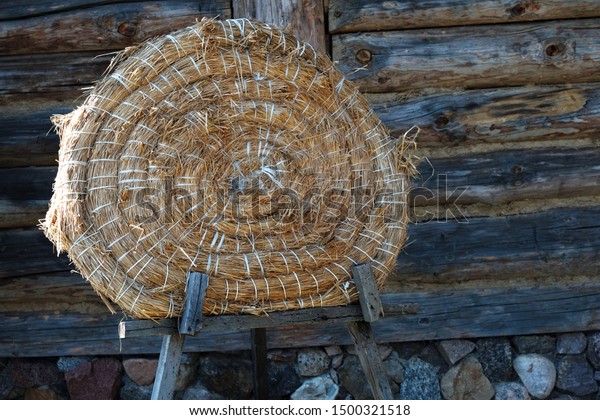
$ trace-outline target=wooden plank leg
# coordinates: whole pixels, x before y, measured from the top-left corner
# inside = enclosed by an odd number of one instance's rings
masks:
[[[372,331],[370,323],[363,321],[352,321],[348,323],[348,329],[353,339],[361,365],[372,390],[374,398],[378,400],[391,400],[393,397],[387,373],[380,356]]]
[[[254,398],[262,400],[269,399],[267,368],[267,347],[266,328],[255,328],[251,330],[251,343],[253,366]]]
[[[205,273],[190,273],[187,278],[186,299],[179,326],[179,333],[166,335],[163,338],[160,356],[151,399],[156,400],[168,400],[172,399],[174,392],[186,335],[195,335],[201,327],[202,315],[202,309],[209,278]]]
[[[348,329],[353,339],[361,365],[369,383],[375,399],[380,400],[391,400],[393,397],[387,373],[382,362],[372,331],[370,323],[379,319],[383,313],[383,309],[370,264],[363,264],[352,267],[353,278],[359,295],[360,304],[363,314],[364,320],[360,321],[352,321],[348,323]]]
[[[163,338],[159,361],[152,393],[151,400],[168,400],[172,399],[174,393],[176,380],[180,365],[185,335],[175,334],[170,335],[165,335]]]

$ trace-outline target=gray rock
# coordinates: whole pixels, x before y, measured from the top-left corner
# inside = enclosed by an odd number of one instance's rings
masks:
[[[531,397],[525,386],[517,382],[503,382],[495,384],[495,400],[531,400]]]
[[[329,374],[331,378],[334,382],[335,383],[339,385],[339,377],[336,370],[334,369],[330,369]]]
[[[559,392],[555,390],[553,392],[548,399],[553,400],[580,400],[581,398],[576,396]]]
[[[586,354],[587,359],[596,370],[600,370],[600,332],[596,332],[588,335],[587,341],[588,343]]]
[[[441,399],[441,393],[437,373],[437,369],[432,365],[416,357],[412,357],[405,364],[404,380],[401,385],[400,390],[400,398],[411,400],[437,400]]]
[[[385,360],[389,357],[393,350],[393,348],[391,345],[383,344],[378,344],[377,346],[378,350],[381,360]]]
[[[530,335],[528,336],[519,336],[513,337],[512,341],[519,354],[538,354],[546,357],[553,361],[555,356],[556,338],[546,335]]]
[[[553,390],[556,380],[556,369],[551,360],[544,356],[536,354],[518,355],[513,362],[514,368],[519,377],[531,395],[536,398],[541,399],[547,398]]]
[[[122,379],[122,385],[120,391],[120,400],[150,400],[151,398],[153,386],[151,385],[141,386],[132,381],[129,377],[125,375]]]
[[[331,359],[326,352],[318,348],[306,348],[299,351],[297,357],[297,371],[300,376],[318,376],[328,371]]]
[[[224,398],[220,395],[209,390],[202,384],[199,382],[195,382],[188,387],[185,391],[182,396],[182,400],[223,400]]]
[[[182,356],[178,374],[176,380],[175,387],[175,391],[183,391],[195,377],[198,368],[199,360],[199,355],[196,353],[183,353]]]
[[[361,400],[372,399],[373,395],[359,360],[357,356],[349,354],[344,357],[343,363],[337,370],[339,379],[339,383],[354,399]]]
[[[303,382],[302,377],[296,372],[295,363],[274,361],[269,361],[267,368],[268,381],[270,398],[278,398],[288,396],[298,388]]]
[[[574,333],[560,334],[557,339],[556,352],[559,354],[580,354],[584,352],[586,348],[587,344],[587,340],[585,334],[581,332]]]
[[[428,363],[437,369],[438,379],[440,378],[442,374],[446,372],[449,366],[448,365],[437,349],[436,344],[430,343],[423,348],[419,354],[418,358],[427,363]]]
[[[600,381],[600,371],[595,371],[594,374],[594,378],[596,381]]]
[[[343,352],[340,346],[336,345],[332,345],[330,346],[326,346],[324,349],[327,355],[331,357],[342,354]]]
[[[334,400],[337,396],[339,392],[339,387],[332,379],[329,374],[322,375],[308,379],[289,397],[293,400]]]
[[[397,384],[402,384],[404,377],[404,368],[401,359],[396,351],[393,351],[391,354],[383,363],[389,378]]]
[[[557,376],[556,387],[562,390],[573,393],[579,396],[583,396],[591,394],[595,394],[598,390],[598,385],[594,379],[594,371],[592,367],[588,362],[584,355],[567,355],[558,360],[557,367]]]
[[[203,383],[208,389],[221,395],[226,399],[247,399],[252,396],[253,386],[253,373],[251,361],[247,358],[246,359],[227,354],[217,353],[208,353],[200,355],[199,371],[199,375]]]
[[[342,354],[338,354],[334,356],[333,356],[331,360],[331,367],[334,369],[336,369],[340,367],[343,361],[344,357],[344,355]]]
[[[437,342],[436,345],[439,352],[446,362],[451,366],[463,358],[470,353],[475,349],[475,344],[469,340],[459,339],[454,339],[452,340],[442,340]]]
[[[74,369],[82,363],[86,362],[90,362],[94,359],[90,357],[60,357],[57,362],[58,369],[62,372],[67,372]]]
[[[514,378],[514,372],[512,368],[512,351],[510,342],[508,338],[484,338],[477,340],[476,345],[479,360],[483,368],[484,373],[489,380],[493,382],[499,382],[508,381]]]
[[[440,383],[441,387],[441,392],[444,398],[450,400],[489,400],[494,397],[495,389],[484,374],[482,366],[474,356],[470,356],[465,358],[459,363],[449,369],[447,373],[443,376]]]

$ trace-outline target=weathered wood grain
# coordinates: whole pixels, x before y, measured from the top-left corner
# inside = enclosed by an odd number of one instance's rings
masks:
[[[5,20],[36,16],[59,12],[80,7],[88,7],[91,5],[97,5],[111,3],[115,3],[115,0],[64,0],[60,1],[48,0],[20,0],[18,1],[7,1],[0,3],[0,20]]]
[[[497,286],[517,278],[537,279],[541,282],[551,283],[553,278],[560,276],[596,276],[600,267],[600,224],[598,207],[555,209],[547,212],[494,218],[490,217],[468,218],[458,221],[448,220],[409,225],[410,243],[398,257],[397,263],[386,284],[392,289],[406,282],[413,282],[424,287],[428,284],[458,285],[475,280]]]
[[[65,114],[70,112],[72,108],[61,106],[49,102],[46,109],[41,111],[25,109],[14,110],[7,106],[0,107],[0,168],[5,168],[27,166],[39,166],[56,165],[58,157],[59,137],[53,130],[50,117],[55,114]],[[9,114],[10,110],[14,113]]]
[[[522,24],[423,29],[383,32],[358,33],[334,35],[332,39],[333,59],[338,62],[339,68],[365,92],[385,92],[438,87],[481,88],[503,86],[519,86],[531,84],[594,82],[600,81],[600,44],[595,41],[600,35],[600,19],[582,19]]]
[[[384,312],[382,307],[378,289],[376,285],[372,267],[370,263],[357,265],[352,267],[352,277],[355,283],[359,296],[359,301],[365,322],[373,322],[381,318]]]
[[[40,54],[13,56],[0,56],[0,95],[20,93],[31,93],[33,98],[42,93],[62,92],[66,88],[72,91],[78,91],[83,94],[82,88],[87,88],[100,79],[107,68],[114,53],[99,54],[95,52],[78,52],[74,53]]]
[[[57,257],[52,245],[42,232],[35,228],[27,229],[0,229],[0,250],[2,257],[0,260],[0,279],[13,279],[22,276],[28,276],[42,274],[46,275],[58,272],[64,272],[75,268],[70,265],[68,258],[64,255]]]
[[[167,2],[149,1],[133,3],[129,2],[100,5],[90,3],[89,7],[56,11],[47,15],[7,21],[0,26],[0,55],[8,55],[75,51],[96,51],[119,50],[131,45],[139,43],[151,37],[162,35],[193,24],[204,17],[216,17],[229,18],[231,14],[230,2],[226,0],[200,1],[177,0]]]
[[[497,205],[525,200],[574,199],[581,197],[600,195],[600,148],[566,149],[513,150],[471,154],[457,157],[433,158],[427,162],[423,161],[418,167],[420,174],[411,192],[411,203],[417,206],[450,204],[455,205],[481,203],[491,205]]]
[[[151,400],[171,400],[175,391],[175,385],[180,365],[186,335],[173,334],[164,336],[162,340],[160,355],[155,379],[151,396]]]
[[[455,26],[498,23],[593,17],[600,17],[600,8],[595,0],[545,0],[541,2],[529,0],[516,1],[512,0],[437,0],[422,2],[403,0],[384,1],[380,0],[329,0],[329,29],[332,34],[338,33],[383,30]]]
[[[348,324],[348,329],[353,340],[356,351],[367,380],[370,386],[374,399],[379,400],[393,400],[393,395],[388,376],[380,355],[378,349],[372,330],[371,323],[364,321],[353,321]]]
[[[201,326],[202,316],[203,318],[202,309],[205,296],[209,281],[207,274],[203,273],[193,272],[188,275],[185,293],[186,293],[186,299],[184,309],[180,320],[179,333],[185,335],[195,335],[197,331]]]
[[[553,209],[547,212],[499,217],[464,218],[460,220],[442,220],[409,225],[409,243],[398,257],[396,265],[386,284],[386,291],[401,291],[411,287],[431,288],[443,285],[450,288],[472,281],[488,284],[495,287],[511,283],[513,279],[528,279],[549,285],[560,276],[596,276],[600,267],[600,234],[599,207]],[[68,259],[64,256],[57,258],[49,241],[37,229],[0,229],[0,247],[3,257],[0,261],[0,285],[3,280],[69,270]],[[89,287],[73,277],[75,283],[72,287]],[[9,283],[7,287],[18,287],[18,283]]]
[[[462,91],[453,93],[440,93],[395,101],[378,99],[380,95],[371,95],[373,109],[396,137],[400,136],[416,124],[421,129],[417,140],[420,147],[449,147],[478,145],[486,143],[504,144],[508,147],[518,147],[524,142],[575,139],[596,139],[600,130],[600,83],[574,85],[526,87]],[[52,129],[50,118],[53,114],[64,114],[69,112],[79,103],[74,100],[64,103],[40,99],[34,104],[28,105],[27,94],[21,94],[15,108],[8,104],[0,106],[0,168],[36,165],[52,165],[56,163],[58,148],[58,137]],[[81,91],[68,86],[54,93],[64,97],[81,95]]]
[[[437,93],[394,101],[377,99],[380,95],[373,94],[370,98],[373,102],[372,108],[391,131],[393,136],[401,136],[416,124],[420,130],[417,139],[419,146],[436,147],[463,146],[484,143],[504,143],[518,146],[519,142],[542,141],[572,139],[596,139],[600,130],[600,83],[548,86],[532,86],[494,89],[470,90],[447,93]]]
[[[0,312],[25,311],[45,311],[52,312],[61,311],[81,313],[106,313],[107,308],[90,285],[78,274],[65,271],[60,271],[55,273],[7,278],[0,279]]]
[[[309,43],[315,48],[323,52],[327,51],[325,28],[325,20],[324,9],[322,0],[233,0],[232,5],[234,18],[255,18],[282,28],[288,28],[296,36],[300,39]]]
[[[0,178],[2,182],[0,186],[0,228],[19,227],[28,227],[37,225],[39,221],[45,215],[52,192],[52,184],[57,172],[57,166],[49,167],[24,167],[5,169],[0,169]]]
[[[600,329],[600,282],[591,284],[507,288],[500,287],[483,290],[450,290],[442,292],[423,292],[387,295],[382,296],[384,306],[392,304],[412,304],[418,308],[418,313],[394,318],[386,317],[372,324],[377,342],[391,342],[565,332]],[[14,357],[119,354],[142,354],[159,353],[162,337],[147,337],[118,340],[117,326],[122,317],[118,315],[85,315],[69,313],[21,313],[0,313],[0,357]],[[352,343],[345,322],[331,324],[311,324],[277,327],[268,330],[268,347],[275,348],[328,345],[332,344],[347,345]],[[226,329],[215,332],[206,332],[186,339],[184,351],[193,352],[250,349],[250,331],[231,332]]]
[[[415,206],[415,214],[426,211],[417,208],[423,206],[447,205],[457,218],[463,217],[456,206],[481,203],[488,205],[498,205],[527,200],[570,199],[600,195],[600,148],[573,149],[512,150],[473,154],[455,157],[434,158],[421,162],[418,168],[420,175],[410,193],[410,203]],[[56,167],[21,167],[0,169],[0,177],[4,180],[0,187],[0,228],[13,228],[33,226],[45,216],[52,191],[52,186],[56,173]],[[425,219],[437,216],[433,214]]]

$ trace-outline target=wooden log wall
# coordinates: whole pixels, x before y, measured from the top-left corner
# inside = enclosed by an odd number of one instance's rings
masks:
[[[51,129],[50,115],[70,112],[84,98],[86,88],[101,76],[114,52],[153,36],[186,26],[203,17],[255,17],[290,28],[297,35],[330,52],[342,71],[366,93],[375,111],[396,137],[418,125],[418,155],[423,157],[411,197],[413,207],[409,241],[385,287],[384,305],[410,305],[414,312],[374,323],[377,340],[393,341],[559,332],[600,328],[600,42],[600,9],[596,1],[526,0],[437,0],[420,3],[406,0],[300,0],[120,1],[66,0],[55,6],[43,0],[0,3],[0,320],[0,357],[82,354],[151,353],[160,350],[160,339],[129,339],[119,343],[117,325],[122,316],[111,316],[93,290],[72,269],[65,255],[58,257],[36,225],[45,214],[56,169],[58,138]],[[344,325],[278,327],[269,331],[269,346],[283,347],[351,342]],[[249,331],[209,331],[185,342],[187,351],[249,348]]]

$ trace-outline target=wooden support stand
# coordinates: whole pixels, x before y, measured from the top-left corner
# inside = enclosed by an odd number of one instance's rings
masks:
[[[172,399],[175,389],[176,381],[179,370],[186,335],[195,335],[198,329],[201,328],[202,310],[205,295],[208,284],[208,276],[203,273],[190,273],[188,277],[186,291],[186,300],[179,326],[179,332],[168,334],[163,337],[161,350],[151,398],[153,400],[168,400]]]
[[[391,400],[393,397],[387,373],[385,369],[372,333],[371,322],[377,321],[383,313],[383,309],[370,264],[364,264],[353,267],[353,278],[357,289],[359,293],[359,300],[363,313],[364,321],[350,321],[348,324],[348,329],[353,339],[360,362],[371,388],[374,398],[378,400]]]
[[[283,313],[278,317],[259,317],[248,315],[237,315],[218,325],[241,329],[245,326],[251,330],[251,345],[254,370],[254,395],[256,399],[269,399],[267,373],[267,343],[266,326],[307,322],[348,322],[348,329],[354,341],[358,356],[371,388],[375,399],[393,399],[391,387],[376,345],[371,328],[371,322],[377,321],[383,314],[383,310],[370,264],[364,264],[353,267],[353,278],[359,294],[360,308],[358,313],[354,307],[317,308]],[[163,341],[151,399],[172,399],[186,335],[196,335],[207,323],[202,317],[202,307],[209,279],[205,273],[190,273],[187,284],[185,306],[177,327],[170,321],[155,323],[144,320],[122,321],[119,326],[119,338],[163,335]],[[260,318],[272,318],[268,321],[256,322]]]

